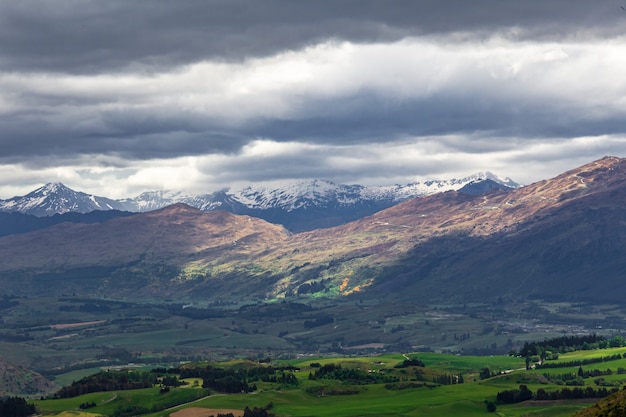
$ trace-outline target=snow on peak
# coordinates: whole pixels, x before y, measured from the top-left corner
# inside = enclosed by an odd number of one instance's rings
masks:
[[[418,181],[403,185],[367,187],[360,185],[338,184],[326,179],[298,180],[248,185],[238,189],[229,189],[207,194],[195,194],[187,192],[166,190],[145,192],[133,198],[114,200],[75,191],[58,182],[49,183],[24,196],[0,201],[0,211],[14,211],[42,216],[73,211],[83,213],[95,210],[108,210],[113,209],[140,212],[155,210],[177,203],[184,203],[205,211],[224,209],[239,213],[276,209],[288,212],[301,209],[342,207],[346,208],[361,203],[369,204],[373,207],[384,206],[411,198],[453,190],[459,190],[467,184],[488,179],[512,188],[520,187],[509,178],[503,178],[486,171],[459,179]]]
[[[348,204],[356,198],[359,198],[358,191],[364,187],[338,184],[328,180],[316,179],[312,180],[300,180],[290,181],[277,185],[265,185],[247,186],[241,189],[231,191],[232,199],[248,207],[257,209],[280,208],[287,211],[314,206],[323,206],[331,201],[336,201],[342,204]]]
[[[24,196],[15,197],[8,200],[0,201],[0,211],[18,212],[38,216],[48,216],[56,214],[61,214],[69,212],[76,212],[85,213],[97,210],[121,209],[121,205],[115,201],[103,197],[99,197],[80,192],[77,192],[67,187],[61,183],[58,182],[54,183],[48,183]]]

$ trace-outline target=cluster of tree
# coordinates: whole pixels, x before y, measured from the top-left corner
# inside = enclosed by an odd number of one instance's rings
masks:
[[[265,376],[260,379],[264,382],[278,383],[289,385],[297,386],[299,382],[294,374],[290,372],[286,372],[281,370],[270,376]]]
[[[329,291],[328,290],[323,281],[319,281],[317,282],[305,283],[299,286],[297,290],[297,294],[299,295],[308,294],[325,291]]]
[[[481,380],[489,378],[492,376],[494,376],[488,367],[484,367],[486,368],[482,368],[479,374],[479,377]]]
[[[589,378],[595,378],[614,374],[611,369],[601,370],[597,369],[589,370],[585,370],[580,366],[576,373],[551,374],[545,373],[542,375],[547,379],[558,384],[575,385],[573,386],[579,385],[580,386],[584,385],[584,379]],[[619,368],[623,370],[622,372],[626,372],[623,368]]]
[[[520,351],[518,356],[525,357],[539,355],[543,352],[548,351],[564,353],[569,351],[580,350],[590,350],[600,348],[602,343],[606,341],[608,347],[608,341],[602,336],[593,334],[591,335],[579,335],[558,337],[538,342],[526,342]]]
[[[310,373],[308,378],[311,380],[328,379],[342,381],[357,385],[358,384],[366,384],[387,383],[399,381],[397,377],[374,372],[366,372],[358,368],[342,368],[341,365],[331,364],[326,364],[317,369],[314,373]]]
[[[244,409],[243,417],[271,417],[275,415],[268,412],[273,406],[273,403],[270,402],[269,404],[264,407],[259,408],[255,407],[251,410],[247,405]]]
[[[96,403],[92,401],[93,402],[84,402],[79,405],[79,409],[83,410],[86,409],[92,408],[96,406],[97,405]]]
[[[221,392],[230,393],[251,392],[256,389],[256,385],[250,386],[248,383],[248,374],[247,370],[241,369],[225,369],[209,365],[203,368],[182,368],[180,371],[180,379],[191,378],[202,378],[203,382],[202,388],[209,388]]]
[[[459,336],[458,337],[457,333],[454,333],[454,340],[463,341],[467,340],[470,338],[470,334],[468,333],[464,333]]]
[[[548,392],[541,388],[539,388],[534,396],[534,399],[539,400],[548,400],[571,399],[598,398],[603,398],[620,390],[617,388],[608,389],[603,387],[596,389],[590,386],[585,388],[576,387],[574,388],[562,388],[561,390]]]
[[[393,367],[396,368],[405,368],[413,366],[421,367],[425,367],[425,365],[422,361],[417,358],[408,358],[410,359],[406,359],[401,363]]]
[[[67,398],[74,397],[88,393],[97,392],[123,390],[128,390],[152,387],[157,381],[156,376],[148,372],[112,371],[105,371],[86,377],[74,382],[70,385],[62,388],[54,394],[54,398]]]
[[[406,330],[404,329],[406,328],[402,325],[397,325],[399,326],[392,327],[391,332],[392,334],[395,333]]]
[[[117,347],[103,347],[101,353],[97,355],[97,359],[116,359],[121,362],[125,363],[134,362],[137,357],[137,354],[134,354],[123,348]]]
[[[549,400],[574,399],[597,398],[603,398],[620,390],[617,388],[608,389],[603,387],[595,389],[591,386],[584,388],[579,387],[571,388],[563,388],[559,390],[549,392],[540,387],[535,394],[525,385],[520,385],[518,389],[506,390],[497,393],[496,399],[497,403],[510,404],[516,403],[532,399],[540,401]]]
[[[305,320],[303,324],[305,329],[309,329],[315,327],[324,326],[322,325],[330,324],[334,322],[334,320],[333,316],[327,315],[322,315],[317,317],[316,317],[312,320]]]
[[[455,375],[446,374],[442,374],[437,376],[433,377],[433,382],[434,382],[441,385],[451,385],[460,384],[464,383],[464,379],[462,375],[461,374]]]
[[[596,378],[595,383],[597,385],[609,386],[613,384],[605,382],[603,376],[613,375],[613,371],[610,369],[602,370],[598,369],[584,370],[581,366],[576,373],[572,372],[564,374],[544,374],[542,375],[554,383],[575,386],[581,386],[585,385],[585,378]],[[618,374],[622,374],[626,373],[626,369],[620,367],[617,372]]]
[[[177,387],[183,385],[183,382],[178,379],[177,376],[173,375],[169,375],[162,377],[160,380],[160,384],[164,386],[165,387]]]
[[[211,388],[217,391],[231,393],[242,392],[250,392],[256,390],[256,386],[254,382],[259,381],[292,385],[298,385],[298,380],[291,371],[299,370],[299,368],[289,365],[281,367],[265,366],[257,366],[248,368],[235,369],[214,367],[210,365],[206,367],[184,367],[179,370],[181,379],[188,378],[203,378],[203,388]]]
[[[275,320],[282,317],[300,317],[303,313],[312,311],[315,309],[309,305],[303,303],[284,301],[277,303],[265,304],[247,305],[243,306],[238,310],[240,317],[252,320],[258,320],[261,318],[266,318],[271,320]]]
[[[623,356],[620,354],[615,354],[606,356],[594,358],[589,358],[580,360],[576,360],[554,363],[555,362],[550,363],[546,362],[538,364],[534,367],[537,369],[542,369],[565,368],[570,367],[587,365],[618,360],[622,359]]]
[[[202,388],[208,388],[213,389],[219,392],[229,393],[252,392],[256,390],[256,384],[251,386],[245,381],[240,380],[232,376],[227,376],[223,377],[213,377],[203,378],[203,383]]]
[[[18,397],[9,397],[5,399],[0,399],[0,416],[5,417],[24,417],[29,416],[35,414],[36,410],[34,405],[28,404],[24,398]]]
[[[0,298],[0,310],[2,310],[17,306],[20,303],[5,295],[1,300]]]
[[[574,380],[578,377],[576,373],[569,373],[555,374],[543,373],[542,375],[551,382],[559,384],[564,383],[568,381]]]
[[[532,399],[533,395],[532,391],[528,389],[527,385],[520,385],[518,389],[514,389],[502,391],[497,393],[496,400],[499,403],[511,404],[520,402]]]
[[[607,369],[603,371],[598,369],[589,370],[585,370],[581,367],[580,366],[576,375],[582,378],[598,377],[602,376],[611,375],[614,373],[611,369]]]

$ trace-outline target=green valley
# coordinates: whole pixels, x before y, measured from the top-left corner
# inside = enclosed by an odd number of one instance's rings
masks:
[[[611,371],[599,384],[598,378],[584,377],[578,385],[565,383],[558,377],[539,369],[525,370],[525,358],[510,356],[464,356],[436,353],[393,354],[355,357],[325,357],[311,356],[289,360],[233,360],[226,362],[193,362],[170,369],[114,371],[121,375],[147,375],[155,381],[153,387],[130,390],[115,389],[102,392],[95,392],[68,398],[34,400],[40,414],[53,416],[78,415],[103,415],[110,416],[143,415],[154,417],[216,414],[225,410],[238,410],[243,414],[245,408],[263,410],[269,415],[284,416],[447,416],[451,415],[474,416],[489,415],[490,411],[500,416],[568,416],[619,389],[626,383],[626,373],[619,371],[626,368],[625,347],[563,353],[557,360],[548,361],[556,366],[576,360],[592,359],[600,355],[617,358],[599,365],[604,372]],[[577,374],[578,367],[559,368],[558,375]],[[513,392],[527,392],[529,397],[512,399],[504,395]],[[164,389],[165,378],[172,382]],[[244,385],[238,386],[235,381],[241,381]],[[550,399],[548,393],[559,398]],[[591,371],[595,365],[584,368]]]

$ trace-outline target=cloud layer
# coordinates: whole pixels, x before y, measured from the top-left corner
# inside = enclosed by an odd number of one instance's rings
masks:
[[[99,2],[74,0],[53,2],[26,1],[0,4],[0,73],[0,198],[6,198],[48,181],[62,181],[77,189],[114,197],[130,196],[148,189],[169,188],[210,191],[234,184],[297,178],[330,178],[338,181],[380,184],[464,175],[488,169],[522,182],[535,181],[607,154],[626,156],[626,35],[626,15],[619,2],[553,1],[395,1],[314,2],[264,1]]]

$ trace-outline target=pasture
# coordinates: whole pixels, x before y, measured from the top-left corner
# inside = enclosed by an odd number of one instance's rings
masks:
[[[43,415],[62,416],[68,412],[78,412],[80,403],[91,402],[97,404],[87,412],[110,416],[121,409],[134,407],[146,411],[179,401],[186,401],[183,405],[145,414],[149,417],[168,417],[207,416],[218,410],[243,410],[246,406],[262,408],[272,403],[271,412],[277,416],[351,417],[356,416],[482,416],[487,415],[486,402],[495,402],[498,392],[517,389],[522,383],[534,393],[538,390],[555,391],[563,389],[563,383],[548,380],[543,376],[544,370],[525,370],[524,358],[507,356],[464,356],[420,352],[408,354],[394,354],[359,357],[309,357],[284,361],[273,361],[271,365],[244,360],[198,363],[199,368],[208,366],[239,370],[273,366],[292,370],[298,382],[290,385],[273,382],[254,382],[259,387],[253,392],[232,394],[215,392],[203,397],[199,379],[188,379],[189,385],[173,389],[166,394],[160,393],[158,387],[138,390],[95,393],[69,399],[49,399],[35,402]],[[546,401],[531,400],[513,404],[497,404],[497,415],[501,417],[543,416],[564,417],[593,403],[595,399]],[[623,358],[602,363],[603,369],[611,369],[616,378],[606,378],[621,388],[626,379],[617,373],[617,369],[626,366],[626,348],[622,348],[564,353],[554,364],[620,354]],[[396,383],[369,383],[354,381],[310,378],[318,369],[331,364],[346,369],[357,369],[369,374],[384,375],[395,378]],[[445,374],[463,375],[463,382],[450,385],[434,383],[436,377]],[[426,366],[400,367],[407,358],[418,359]],[[598,388],[594,378],[584,378],[584,386]],[[490,368],[492,376],[484,378],[480,376],[484,368]],[[557,368],[559,373],[575,372],[577,369]]]

